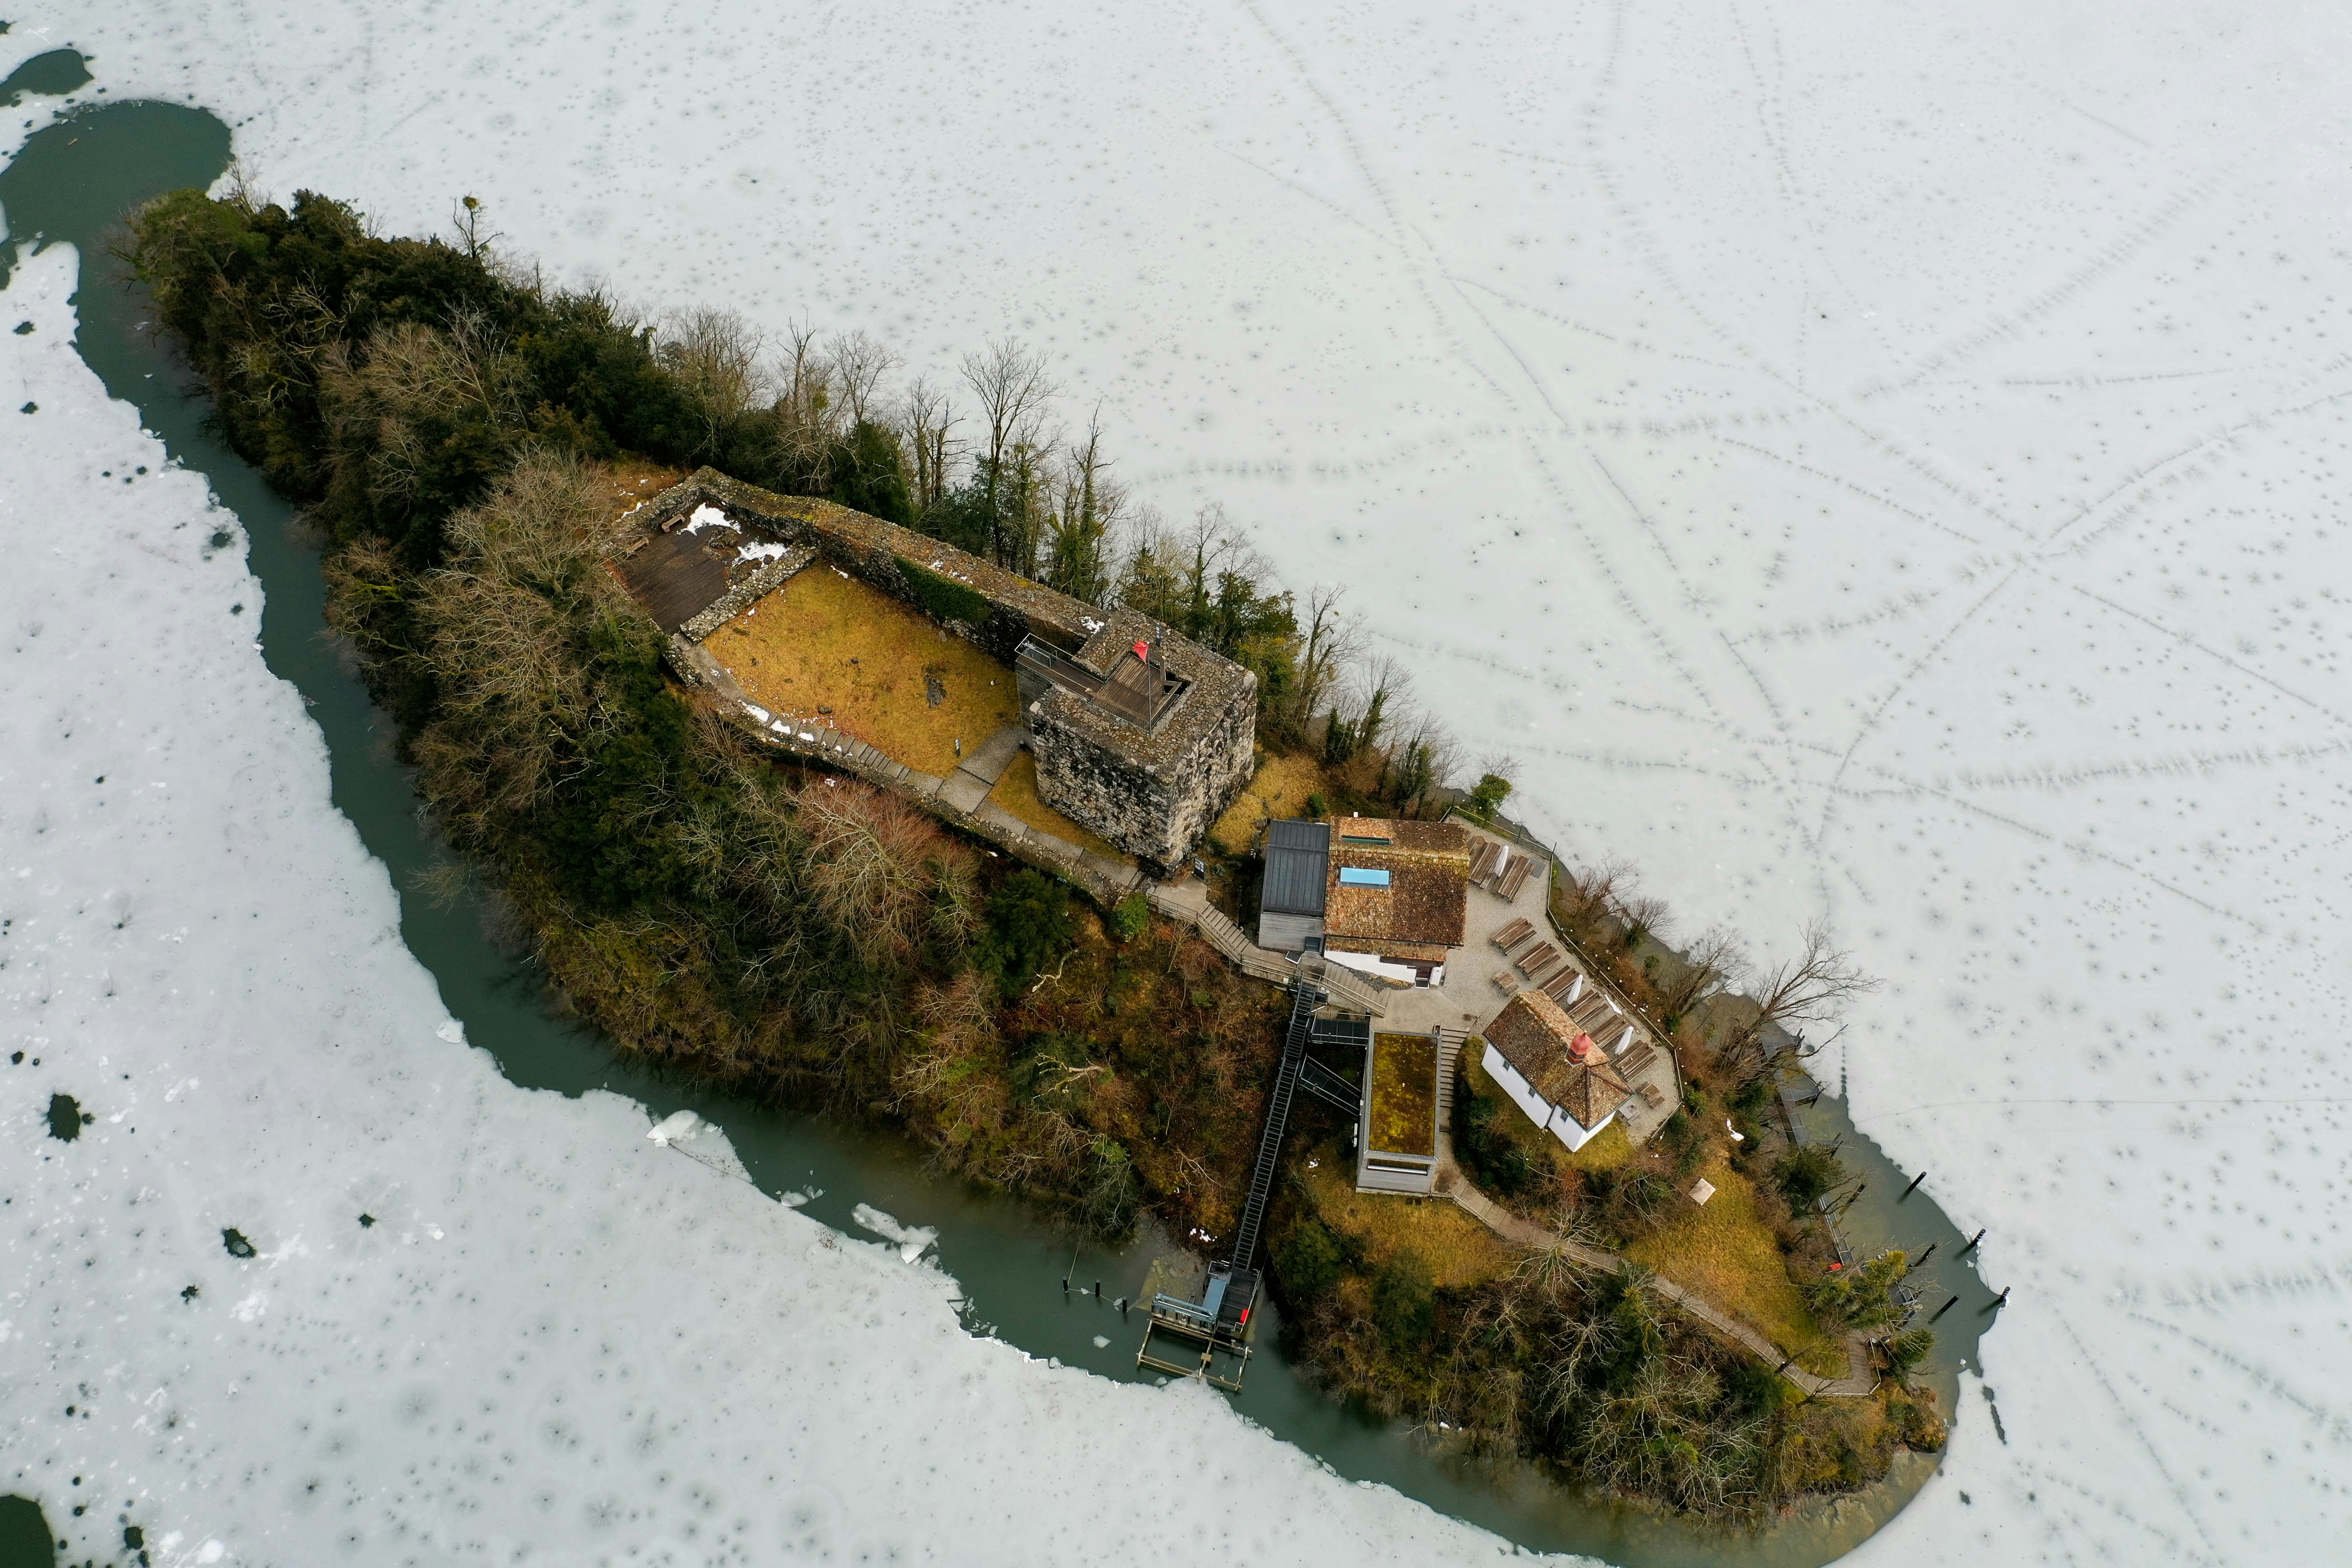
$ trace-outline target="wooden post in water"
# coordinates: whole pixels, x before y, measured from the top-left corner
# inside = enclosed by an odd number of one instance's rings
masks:
[[[1931,1242],[1927,1249],[1918,1256],[1917,1259],[1909,1263],[1906,1270],[1906,1275],[1923,1266],[1937,1249],[1938,1244]]]
[[[1996,1310],[2005,1305],[2011,1292],[2011,1288],[2005,1288],[2000,1293],[1984,1310],[1989,1312]]]
[[[1925,1173],[1924,1170],[1914,1177],[1898,1198],[1898,1203],[1906,1199],[1924,1180]]]
[[[1958,1299],[1957,1295],[1953,1295],[1930,1318],[1931,1324],[1950,1310],[1952,1306],[1956,1304]]]
[[[1961,1256],[1966,1256],[1977,1249],[1978,1246],[1986,1233],[1986,1229],[1980,1228],[1979,1232],[1969,1241],[1962,1250]]]

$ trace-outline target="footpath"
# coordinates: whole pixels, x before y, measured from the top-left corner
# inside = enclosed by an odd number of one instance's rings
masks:
[[[1878,1380],[1871,1373],[1864,1338],[1857,1332],[1845,1336],[1848,1376],[1827,1379],[1798,1366],[1761,1332],[1698,1295],[1654,1273],[1646,1283],[1657,1294],[1724,1339],[1776,1365],[1779,1373],[1810,1397],[1860,1398],[1874,1393]],[[1437,1177],[1437,1191],[1505,1239],[1530,1249],[1558,1250],[1574,1262],[1598,1271],[1618,1272],[1627,1261],[1616,1253],[1564,1238],[1499,1207],[1476,1189],[1452,1162],[1449,1151]]]

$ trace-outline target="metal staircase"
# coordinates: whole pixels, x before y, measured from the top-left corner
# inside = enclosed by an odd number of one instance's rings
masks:
[[[1230,1267],[1237,1272],[1250,1269],[1263,1221],[1278,1168],[1278,1158],[1292,1100],[1304,1070],[1314,1013],[1328,999],[1321,990],[1301,980],[1291,984],[1293,1005],[1276,1085],[1269,1098],[1267,1113],[1247,1199],[1230,1258]]]
[[[1293,1006],[1247,1200],[1229,1258],[1212,1266],[1202,1300],[1195,1302],[1161,1293],[1154,1295],[1137,1366],[1210,1383],[1238,1393],[1251,1351],[1251,1319],[1261,1280],[1253,1262],[1259,1233],[1270,1199],[1291,1103],[1309,1064],[1307,1054],[1315,1011],[1327,1001],[1326,993],[1301,978],[1290,983]],[[1328,1093],[1328,1088],[1318,1083],[1309,1092]]]

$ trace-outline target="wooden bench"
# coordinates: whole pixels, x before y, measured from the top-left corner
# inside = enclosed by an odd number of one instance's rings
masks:
[[[1503,847],[1496,841],[1480,838],[1475,840],[1469,875],[1474,883],[1483,880],[1493,868]]]
[[[1513,860],[1507,870],[1504,872],[1495,889],[1497,895],[1507,902],[1515,900],[1529,876],[1534,864],[1533,858],[1523,853]]]
[[[1522,918],[1516,920],[1496,933],[1491,940],[1496,947],[1507,953],[1517,947],[1536,933],[1531,921]]]
[[[1581,972],[1570,964],[1541,987],[1554,1002],[1565,1007],[1572,1004],[1578,995],[1582,979]]]
[[[1548,970],[1549,966],[1560,960],[1559,951],[1549,942],[1541,942],[1518,960],[1517,967],[1532,980],[1539,970]]]

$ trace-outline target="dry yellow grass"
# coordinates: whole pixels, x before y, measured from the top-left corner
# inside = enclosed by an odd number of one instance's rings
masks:
[[[1381,1033],[1374,1039],[1370,1148],[1391,1152],[1430,1155],[1434,1153],[1434,1118],[1436,1089],[1436,1043],[1429,1036]]]
[[[1020,752],[992,790],[988,800],[1035,830],[1049,834],[1098,855],[1129,865],[1133,859],[1107,841],[1054,810],[1038,795],[1034,758],[1026,749]]]
[[[1580,1149],[1570,1154],[1560,1145],[1562,1153],[1570,1166],[1583,1170],[1607,1170],[1624,1165],[1634,1158],[1635,1153],[1623,1123],[1613,1119]]]
[[[1247,850],[1261,823],[1267,819],[1303,816],[1307,797],[1319,787],[1320,773],[1315,762],[1304,755],[1267,756],[1245,790],[1211,828],[1211,838],[1229,854],[1241,854]]]
[[[1519,1253],[1449,1200],[1356,1192],[1342,1157],[1328,1148],[1318,1152],[1319,1169],[1300,1171],[1308,1196],[1324,1225],[1358,1237],[1374,1268],[1402,1251],[1414,1252],[1430,1267],[1434,1284],[1443,1287],[1468,1286],[1499,1276],[1516,1265]]]
[[[827,722],[920,772],[945,777],[959,764],[954,744],[960,739],[967,754],[1019,714],[1013,673],[961,638],[951,637],[911,608],[819,561],[708,638],[705,646],[753,700],[807,727]],[[945,697],[935,708],[927,699],[927,675],[939,680]]]
[[[1718,1158],[1699,1172],[1717,1189],[1704,1207],[1681,1200],[1677,1217],[1626,1250],[1627,1258],[1695,1291],[1746,1320],[1808,1368],[1824,1375],[1842,1375],[1846,1369],[1842,1347],[1822,1333],[1788,1273],[1771,1231],[1758,1214],[1752,1184]],[[1679,1184],[1686,1189],[1696,1178]]]

